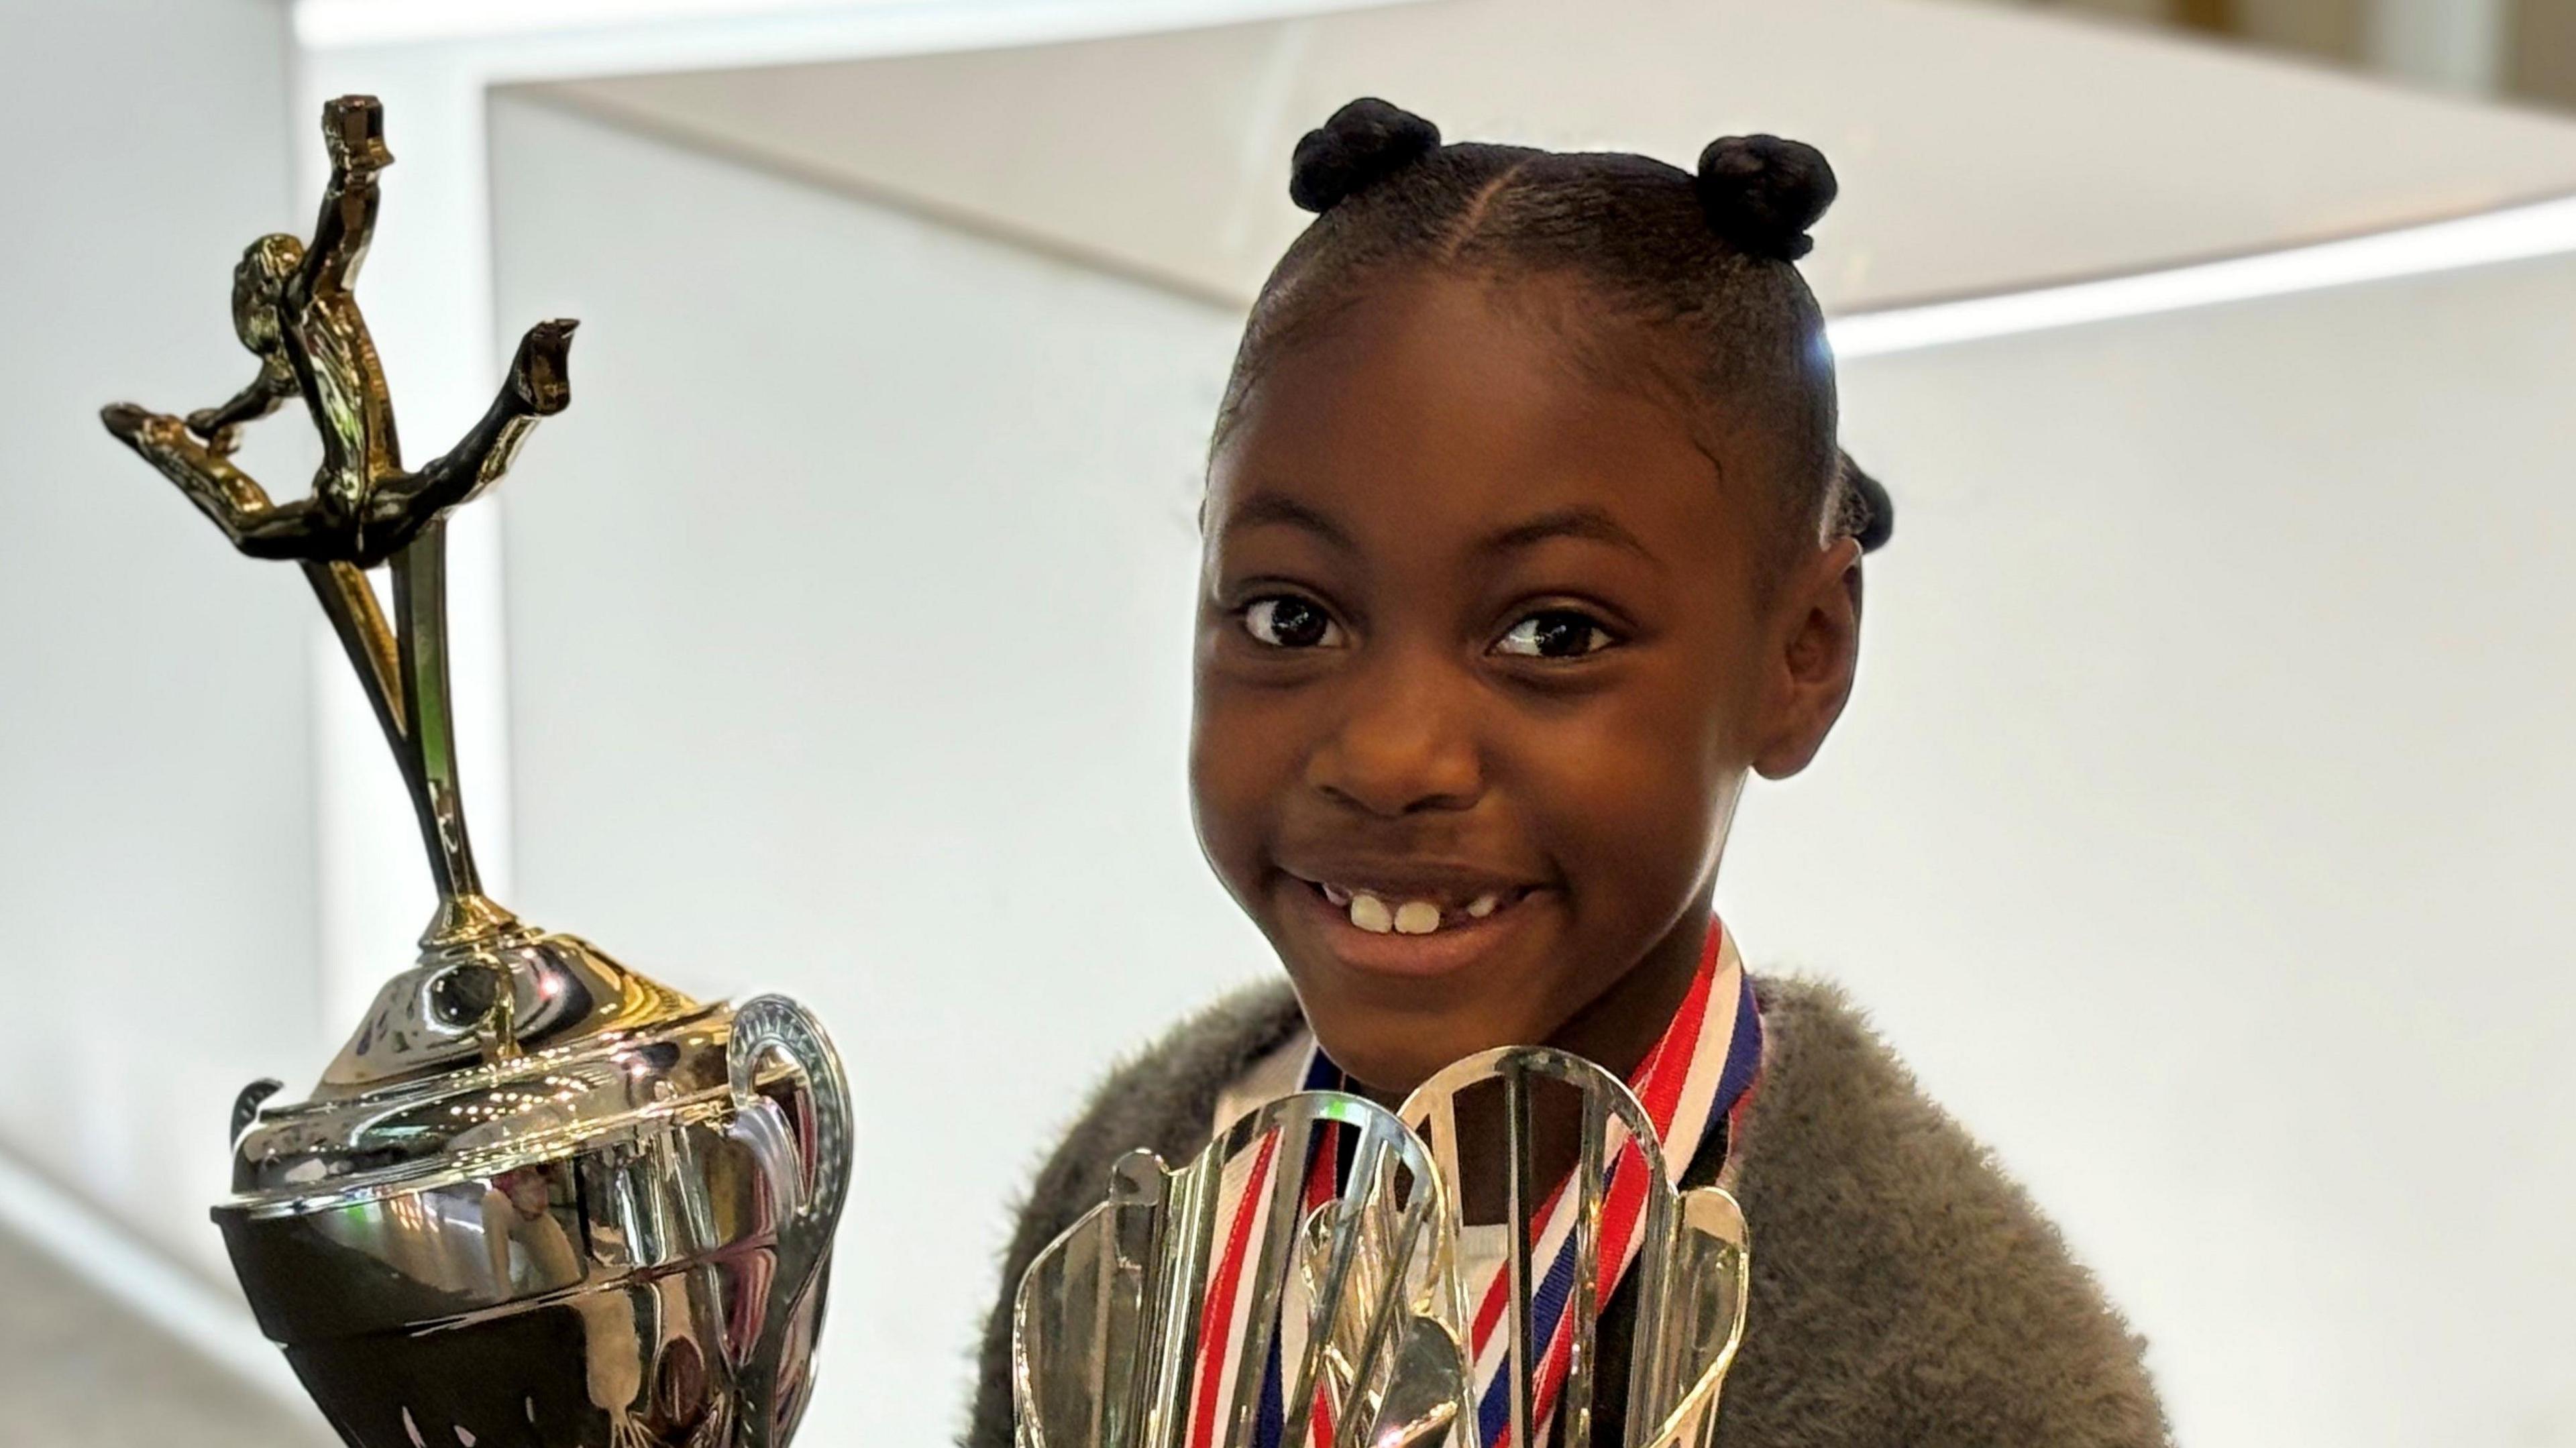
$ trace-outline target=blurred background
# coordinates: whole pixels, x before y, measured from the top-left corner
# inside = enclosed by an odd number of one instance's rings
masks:
[[[230,266],[253,235],[310,229],[322,97],[381,94],[396,166],[362,294],[416,453],[439,450],[480,409],[519,328],[576,315],[575,403],[456,529],[459,691],[477,833],[502,899],[699,994],[790,989],[832,1022],[859,1089],[861,1196],[845,1225],[820,1392],[800,1443],[938,1444],[958,1425],[1010,1201],[1096,1074],[1189,1006],[1271,967],[1195,856],[1181,777],[1199,457],[1243,308],[1301,218],[1284,196],[1292,141],[1351,95],[1382,93],[1462,137],[1640,149],[1685,163],[1714,135],[1768,129],[1822,145],[1844,182],[1806,271],[1835,320],[1849,448],[1896,491],[1903,524],[1873,574],[1860,692],[1818,766],[1744,809],[1720,895],[1756,963],[1844,981],[1938,1097],[2028,1185],[2132,1318],[2186,1444],[2576,1444],[2566,1305],[2576,1290],[2576,990],[2567,884],[2576,867],[2576,0],[1797,0],[804,0],[0,0],[0,990],[0,1441],[26,1446],[318,1444],[326,1432],[242,1311],[204,1209],[225,1189],[225,1106],[256,1075],[305,1089],[423,924],[431,897],[393,770],[300,581],[242,558],[94,422],[104,401],[205,406],[247,375],[225,313]],[[254,435],[250,466],[290,494],[312,461],[301,418]]]

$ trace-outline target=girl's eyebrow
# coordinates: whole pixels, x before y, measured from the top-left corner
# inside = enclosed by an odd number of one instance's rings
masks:
[[[1650,563],[1660,562],[1636,535],[1599,507],[1579,505],[1544,513],[1491,535],[1479,547],[1480,553],[1497,554],[1519,550],[1556,538],[1589,539],[1629,551]]]
[[[1358,547],[1349,534],[1327,514],[1309,505],[1275,493],[1254,493],[1235,505],[1225,517],[1225,530],[1263,526],[1289,526],[1312,533],[1321,541],[1344,553],[1358,553]]]

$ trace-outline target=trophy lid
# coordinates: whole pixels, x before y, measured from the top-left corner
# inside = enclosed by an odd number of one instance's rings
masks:
[[[345,1099],[444,1072],[477,1060],[497,1061],[604,1032],[630,1031],[692,1011],[697,1003],[681,993],[626,968],[581,938],[532,928],[478,896],[474,924],[450,929],[447,913],[434,923],[415,965],[386,981],[361,1023],[316,1086],[316,1099]]]
[[[579,937],[536,930],[507,916],[441,944],[434,935],[416,965],[389,980],[307,1102],[263,1107],[274,1082],[256,1083],[236,1107],[232,1209],[261,1216],[316,1210],[550,1159],[605,1135],[663,1126],[694,1114],[721,1115],[727,1108],[726,1049],[733,1011],[725,1005],[706,1006],[624,967]]]

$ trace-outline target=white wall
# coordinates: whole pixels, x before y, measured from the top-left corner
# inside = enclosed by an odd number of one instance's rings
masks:
[[[505,486],[520,910],[697,993],[790,989],[821,1011],[853,1068],[863,1184],[844,1230],[812,1442],[944,1442],[963,1403],[967,1350],[992,1293],[1008,1198],[1109,1054],[1264,963],[1258,940],[1203,875],[1188,824],[1182,771],[1198,461],[1235,330],[1231,316],[504,99],[493,114],[498,309],[505,332],[542,315],[578,315],[573,407],[538,436]]]
[[[1867,664],[1853,714],[1810,778],[1753,796],[1722,891],[1757,960],[1810,965],[1850,983],[1933,1089],[2027,1181],[2144,1331],[2186,1443],[2576,1444],[2576,1398],[2553,1349],[2576,1268],[2558,1205],[2576,1184],[2571,978],[2554,889],[2576,863],[2570,576],[2576,263],[2561,260],[1858,362],[1846,372],[1850,440],[1899,490],[1899,542],[1873,569]],[[575,407],[536,442],[509,485],[509,597],[522,908],[702,992],[790,987],[833,1021],[861,1089],[863,1191],[848,1232],[813,1439],[921,1442],[953,1421],[1012,1186],[1105,1060],[1263,959],[1194,856],[1180,761],[1197,452],[1233,330],[1228,316],[510,100],[494,115],[500,323],[583,315]]]
[[[1846,434],[1855,455],[1886,470],[1901,507],[1896,541],[1872,571],[1864,673],[1855,706],[1810,778],[1758,795],[1742,820],[1725,892],[1757,954],[1809,963],[1849,982],[1942,1098],[2023,1175],[2144,1330],[2185,1443],[2576,1444],[2565,1310],[2576,1279],[2565,1204],[2576,1188],[2576,1002],[2565,901],[2576,870],[2576,576],[2575,260],[2560,259],[1869,360],[1845,368]]]
[[[102,431],[96,411],[116,399],[176,412],[220,401],[249,375],[227,313],[231,267],[252,237],[292,226],[283,9],[249,0],[21,2],[0,9],[0,340],[0,922],[0,982],[10,1022],[0,1047],[0,1153],[69,1187],[169,1251],[229,1280],[206,1207],[226,1189],[225,1112],[237,1088],[262,1073],[308,1081],[325,1055],[315,1007],[315,869],[306,672],[315,605],[294,569],[243,560],[176,490]],[[293,449],[253,445],[285,493],[303,489]]]

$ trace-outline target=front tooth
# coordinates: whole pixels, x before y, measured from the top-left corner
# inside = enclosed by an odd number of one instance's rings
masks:
[[[1321,887],[1324,896],[1330,904],[1338,908],[1348,906],[1352,899],[1351,892],[1326,882]]]
[[[1352,894],[1348,908],[1350,923],[1357,928],[1373,933],[1387,933],[1394,927],[1395,919],[1393,912],[1382,900],[1363,891]]]
[[[1396,932],[1411,935],[1426,935],[1435,931],[1440,924],[1440,910],[1436,905],[1422,901],[1406,901],[1396,910],[1393,917],[1393,927]]]
[[[1466,912],[1470,917],[1480,919],[1492,914],[1499,904],[1498,896],[1493,893],[1479,896],[1466,907]]]

